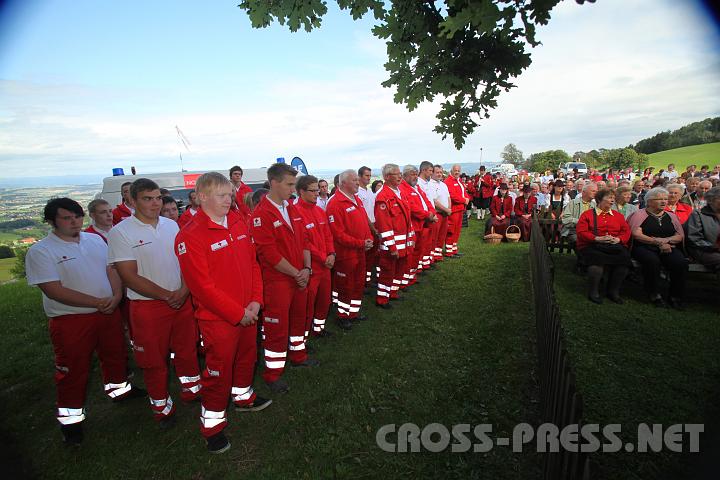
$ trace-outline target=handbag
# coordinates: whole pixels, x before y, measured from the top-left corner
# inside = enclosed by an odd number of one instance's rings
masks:
[[[625,247],[620,244],[615,244],[601,243],[595,242],[593,245],[595,249],[603,253],[608,254],[618,254],[622,252]],[[597,218],[597,213],[595,209],[593,209],[593,213],[594,227],[593,232],[596,237],[600,235],[598,233]]]

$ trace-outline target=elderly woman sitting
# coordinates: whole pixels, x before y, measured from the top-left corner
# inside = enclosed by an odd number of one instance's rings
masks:
[[[612,208],[612,209],[622,214],[626,220],[629,216],[638,210],[637,206],[632,204],[631,200],[633,192],[629,186],[620,186],[615,191],[615,203]]]
[[[666,211],[669,193],[665,188],[655,187],[648,191],[645,197],[647,205],[645,209],[639,210],[628,219],[632,236],[634,240],[632,251],[632,255],[642,266],[645,288],[651,302],[658,307],[667,307],[660,292],[660,280],[661,266],[669,272],[670,279],[669,302],[673,308],[683,309],[682,300],[684,296],[685,283],[688,267],[688,263],[684,255],[677,247],[682,243],[684,236],[682,226],[676,215]]]
[[[609,279],[607,287],[607,297],[612,301],[619,304],[624,303],[619,294],[620,288],[632,262],[628,248],[630,237],[630,229],[623,215],[611,209],[614,202],[614,194],[612,190],[602,189],[597,192],[595,199],[597,206],[586,211],[581,214],[576,227],[577,240],[576,247],[577,253],[583,263],[588,266],[589,292],[588,296],[591,301],[598,304],[603,303],[599,290],[604,271],[608,269]]]
[[[686,245],[689,253],[696,261],[716,271],[720,271],[720,187],[713,187],[704,194],[706,205],[699,210],[693,211],[687,224],[688,234]]]
[[[685,203],[680,202],[685,192],[685,187],[681,184],[674,184],[668,183],[665,187],[669,193],[667,205],[665,211],[674,213],[677,217],[681,224],[685,224],[689,218],[689,217],[692,212],[692,207]]]

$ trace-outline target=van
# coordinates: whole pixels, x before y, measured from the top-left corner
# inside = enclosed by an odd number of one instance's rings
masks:
[[[121,187],[124,182],[131,182],[140,178],[147,178],[157,183],[159,187],[168,189],[170,193],[178,202],[180,208],[187,203],[188,195],[195,187],[195,183],[198,177],[208,171],[194,171],[190,172],[177,172],[155,173],[140,175],[119,175],[103,178],[103,190],[94,198],[104,199],[114,206],[121,203]],[[254,191],[261,187],[267,180],[267,167],[243,170],[243,182],[249,186]],[[227,170],[220,173],[229,178],[229,174]]]
[[[585,175],[589,172],[586,164],[581,162],[568,162],[560,165],[559,169],[566,175],[573,172],[574,169],[577,169],[580,175]]]

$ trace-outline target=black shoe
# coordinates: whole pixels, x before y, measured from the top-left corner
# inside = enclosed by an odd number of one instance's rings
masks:
[[[351,320],[356,321],[367,321],[368,319],[369,318],[365,315],[359,315]]]
[[[121,403],[128,400],[138,398],[144,398],[148,396],[147,391],[141,388],[137,387],[133,385],[129,391],[125,394],[119,397],[113,399],[113,403]]]
[[[272,400],[257,396],[252,404],[245,405],[243,406],[235,405],[235,410],[238,412],[255,412],[260,411],[266,408],[272,404]]]
[[[668,306],[661,296],[659,296],[654,299],[651,300],[651,303],[657,308],[668,308]]]
[[[386,310],[392,309],[394,307],[389,303],[383,304],[375,303],[376,307],[379,308]]]
[[[592,302],[598,304],[602,304],[603,302],[602,298],[599,296],[594,296],[590,294],[589,296],[588,294],[588,299]]]
[[[610,293],[607,297],[608,299],[617,304],[621,305],[625,303],[623,299],[618,295],[610,295]]]
[[[65,425],[61,425],[61,431],[63,435],[64,444],[76,446],[81,444],[84,437],[82,425],[82,422],[78,422],[73,424]]]
[[[323,338],[332,336],[333,334],[332,332],[325,329],[324,329],[319,333],[315,335],[315,336],[319,338]]]
[[[266,382],[266,384],[272,393],[286,393],[289,391],[289,387],[287,383],[284,379],[280,378],[274,382],[269,382],[271,383]]]
[[[296,367],[315,367],[320,365],[320,364],[319,360],[312,358],[308,358],[304,361],[299,363],[292,363],[291,361],[291,366]]]
[[[176,425],[176,416],[174,413],[169,416],[167,416],[161,419],[158,423],[160,429],[164,430],[168,430],[172,428]]]
[[[669,300],[669,304],[672,308],[677,310],[680,311],[684,311],[685,307],[681,300],[676,298],[671,297]]]
[[[351,321],[347,318],[339,318],[341,319],[337,319],[336,323],[339,327],[340,328],[344,330],[350,330],[352,329],[352,325]]]
[[[225,452],[230,449],[231,445],[229,441],[222,431],[206,439],[208,452],[212,454],[221,454]]]

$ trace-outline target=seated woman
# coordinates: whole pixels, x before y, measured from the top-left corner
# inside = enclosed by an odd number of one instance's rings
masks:
[[[713,187],[704,194],[706,205],[699,210],[693,211],[687,223],[688,235],[686,244],[688,252],[696,261],[716,271],[720,271],[720,187]]]
[[[576,227],[577,239],[576,248],[578,256],[584,265],[587,265],[589,288],[588,298],[593,302],[599,304],[603,302],[600,293],[600,285],[605,269],[609,274],[609,279],[607,287],[607,297],[612,301],[619,304],[624,303],[619,293],[622,284],[632,263],[628,247],[630,238],[630,229],[623,215],[612,210],[614,202],[614,192],[609,189],[603,189],[598,191],[595,197],[597,207],[589,209],[581,214]]]
[[[620,186],[615,191],[615,203],[612,208],[614,210],[622,214],[626,220],[630,217],[629,216],[638,210],[638,206],[634,205],[630,202],[633,192],[630,186]]]
[[[511,216],[513,212],[513,201],[509,194],[508,186],[505,182],[499,185],[498,194],[493,197],[490,206],[491,216],[490,221],[486,223],[486,233],[489,233],[493,226],[495,233],[504,235],[507,228],[510,224]]]
[[[514,207],[515,221],[521,232],[521,240],[525,242],[529,241],[533,214],[535,212],[537,204],[537,198],[532,195],[532,189],[529,185],[525,185],[522,189],[522,194],[515,201]]]
[[[559,218],[565,206],[569,203],[570,199],[565,189],[565,185],[563,180],[559,179],[554,182],[555,183],[549,185],[550,190],[549,199],[550,215],[552,219]]]
[[[668,307],[660,292],[660,281],[661,265],[669,272],[670,279],[669,302],[672,308],[683,309],[682,300],[684,296],[685,282],[688,269],[688,263],[683,253],[677,247],[682,244],[684,236],[682,225],[675,214],[666,211],[669,193],[665,188],[655,187],[648,191],[645,197],[647,206],[633,214],[628,220],[633,240],[632,256],[642,265],[645,289],[652,303],[658,307]]]
[[[684,185],[667,183],[665,187],[669,193],[667,205],[665,209],[667,212],[671,212],[675,214],[682,225],[686,223],[692,211],[692,207],[689,205],[680,201],[684,194],[685,190]]]

